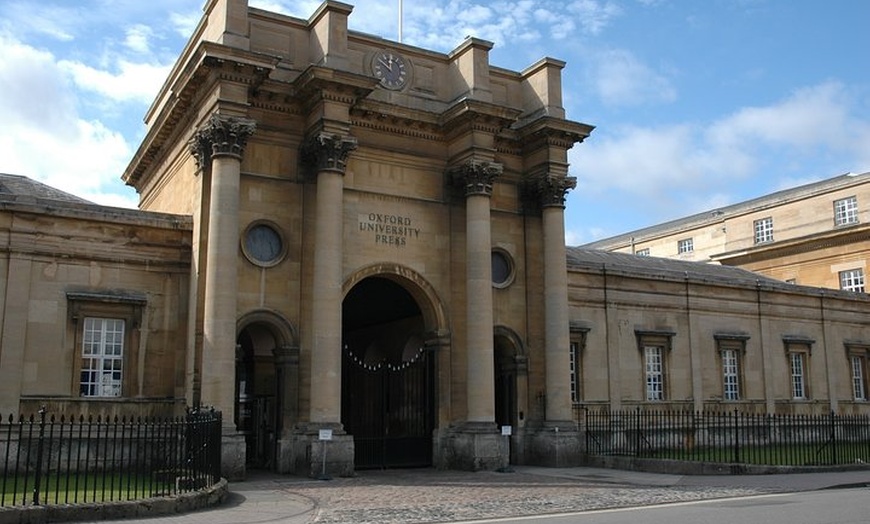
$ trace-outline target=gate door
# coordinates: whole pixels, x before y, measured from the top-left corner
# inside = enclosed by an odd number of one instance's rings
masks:
[[[384,361],[376,365],[366,364],[364,359],[354,354],[346,347],[343,353],[343,392],[342,419],[345,428],[354,438],[356,468],[423,467],[432,465],[432,434],[434,427],[434,360],[431,352],[420,349],[412,359],[395,364]]]

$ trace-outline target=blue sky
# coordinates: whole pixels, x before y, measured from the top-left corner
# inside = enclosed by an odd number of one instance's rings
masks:
[[[403,42],[448,53],[469,34],[494,42],[491,64],[520,71],[546,55],[567,61],[563,74],[564,104],[569,118],[597,126],[590,139],[570,150],[571,172],[579,184],[568,196],[565,233],[570,244],[579,244],[847,172],[870,172],[870,0],[403,0]],[[102,204],[135,207],[136,194],[119,179],[144,133],[142,117],[201,14],[204,0],[0,0],[0,165],[0,172],[25,175]],[[399,0],[356,0],[350,28],[396,40]],[[250,0],[250,5],[307,19],[320,3],[313,1]]]

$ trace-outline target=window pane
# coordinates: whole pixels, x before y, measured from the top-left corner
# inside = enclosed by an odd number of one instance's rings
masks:
[[[580,370],[579,365],[579,361],[580,357],[579,352],[579,344],[575,342],[570,343],[570,380],[571,400],[576,403],[580,401],[580,391],[579,374]]]
[[[769,242],[773,241],[773,220],[771,216],[763,219],[754,221],[755,244]]]
[[[851,356],[853,394],[855,400],[866,400],[865,392],[864,367],[864,359],[859,356]]]
[[[858,222],[858,211],[857,198],[854,196],[839,200],[834,202],[835,220],[835,225],[840,225],[853,224]]]
[[[646,392],[647,400],[664,400],[663,389],[663,371],[662,348],[655,346],[648,346],[644,348],[646,367]]]
[[[843,290],[864,293],[864,278],[863,269],[859,268],[857,269],[848,270],[839,272],[840,282],[840,288]]]
[[[800,353],[790,353],[791,367],[792,389],[792,397],[795,399],[805,399],[806,395],[804,379],[805,378],[804,355]]]
[[[123,353],[125,321],[120,319],[85,318],[83,325],[80,396],[89,396],[116,397],[121,395],[121,388],[123,376]]]
[[[737,351],[733,349],[722,350],[723,383],[724,387],[723,395],[725,400],[739,400],[739,364]]]

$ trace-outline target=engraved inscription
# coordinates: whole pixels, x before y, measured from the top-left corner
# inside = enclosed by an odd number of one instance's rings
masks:
[[[414,225],[413,220],[409,217],[391,214],[371,213],[359,214],[359,231],[372,234],[372,238],[376,244],[388,245],[398,247],[406,246],[409,239],[414,239],[419,238],[420,233],[420,229]]]

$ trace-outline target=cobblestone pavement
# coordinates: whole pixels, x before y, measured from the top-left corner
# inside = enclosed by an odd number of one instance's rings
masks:
[[[317,508],[306,521],[326,524],[349,523],[430,523],[453,522],[477,519],[557,513],[751,495],[773,492],[768,488],[632,485],[547,476],[525,473],[414,471],[362,471],[355,477],[328,481],[288,480],[276,481],[282,491],[310,499]]]

